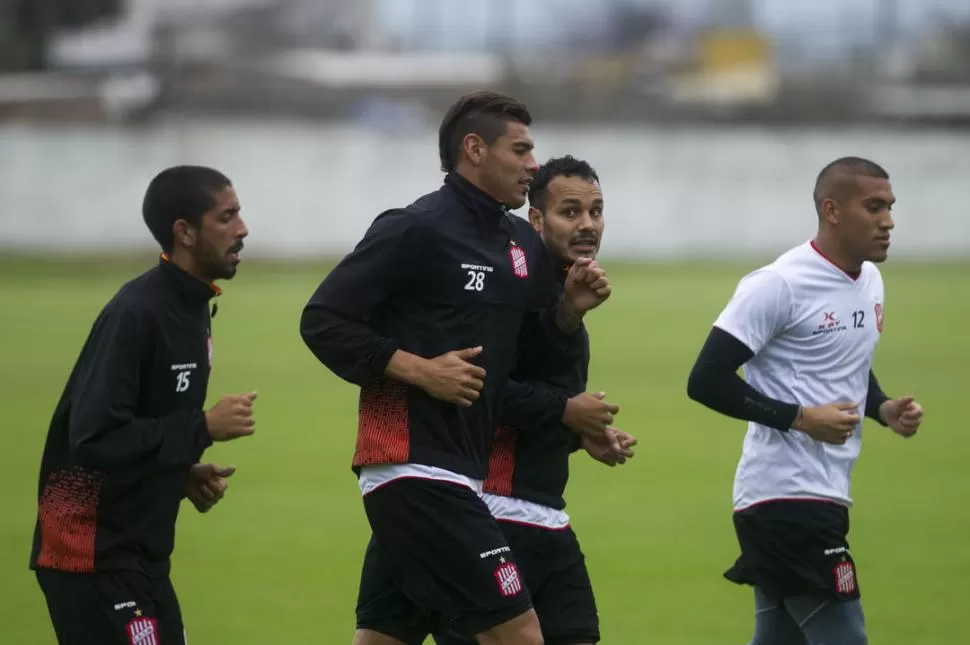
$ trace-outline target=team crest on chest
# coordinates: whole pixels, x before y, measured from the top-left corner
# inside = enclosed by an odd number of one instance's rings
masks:
[[[528,277],[528,270],[526,254],[521,247],[512,242],[509,250],[509,254],[512,264],[513,272],[516,277],[524,279]]]
[[[874,311],[876,323],[877,331],[882,334],[883,328],[883,307],[880,303],[876,303],[874,307]]]

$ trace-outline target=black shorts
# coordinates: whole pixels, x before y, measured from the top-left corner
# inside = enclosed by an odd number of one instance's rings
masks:
[[[757,504],[734,514],[734,524],[742,554],[733,567],[723,575],[732,582],[758,586],[770,600],[778,600],[786,597],[822,593],[839,600],[854,600],[860,597],[856,568],[846,539],[849,531],[849,513],[846,507],[834,503],[807,500],[803,501],[774,501]]]
[[[358,629],[368,629],[394,638],[408,645],[422,645],[443,618],[435,612],[419,609],[415,603],[408,598],[397,584],[378,544],[372,535],[366,549],[361,574],[356,611],[356,625]]]
[[[185,645],[185,635],[180,608],[169,578],[149,578],[137,572],[127,571],[83,574],[38,568],[36,575],[47,602],[58,645]]]
[[[584,555],[572,528],[554,530],[535,526],[499,521],[501,526],[516,557],[539,620],[545,645],[574,645],[598,642],[600,638],[598,614]],[[446,622],[435,636],[436,645],[463,645],[476,643],[472,634],[456,635]]]
[[[476,634],[506,622],[528,611],[532,605],[511,550],[502,531],[477,493],[466,486],[443,481],[407,478],[390,481],[364,496],[364,505],[373,533],[372,543],[365,556],[357,609],[357,628],[373,629],[409,643],[433,630],[440,617],[446,617],[464,632]],[[414,616],[418,618],[401,622],[399,616]],[[427,625],[422,625],[422,617],[428,617]]]

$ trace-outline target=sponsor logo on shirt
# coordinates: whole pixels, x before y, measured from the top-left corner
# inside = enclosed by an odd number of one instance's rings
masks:
[[[844,331],[848,330],[847,326],[843,325],[836,315],[836,312],[823,312],[823,317],[815,331],[812,332],[813,337],[814,336]]]

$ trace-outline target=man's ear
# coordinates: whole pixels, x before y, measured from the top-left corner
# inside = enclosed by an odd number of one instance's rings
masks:
[[[463,138],[463,149],[465,154],[475,167],[479,166],[484,162],[488,147],[482,137],[477,134],[469,133]]]
[[[176,246],[182,246],[188,248],[194,248],[197,241],[197,229],[186,220],[182,219],[177,219],[173,225],[173,240]]]
[[[841,213],[839,204],[833,198],[827,198],[822,201],[820,212],[820,217],[831,225],[835,225],[839,223],[841,219]]]
[[[541,210],[531,206],[528,211],[528,220],[537,233],[542,231],[544,216]]]

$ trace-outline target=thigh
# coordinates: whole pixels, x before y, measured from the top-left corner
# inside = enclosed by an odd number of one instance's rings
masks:
[[[151,581],[143,575],[132,572],[81,574],[42,569],[37,572],[38,580],[46,597],[53,625],[60,645],[79,645],[95,642],[110,645],[183,645],[181,633],[164,638],[160,626],[165,613],[160,613]]]
[[[787,610],[799,627],[809,645],[827,645],[831,643],[837,643],[841,645],[865,645],[867,641],[864,617],[860,600],[839,600],[827,595],[809,595],[784,599]]]
[[[112,616],[113,607],[106,607],[99,597],[97,579],[97,574],[86,574],[63,572],[47,569],[39,569],[35,574],[45,598],[53,628],[59,645],[81,645],[94,642],[109,645],[128,645],[129,641],[125,635],[123,628]]]
[[[356,626],[358,630],[367,630],[391,637],[407,645],[421,645],[435,626],[429,613],[420,609],[408,598],[397,584],[373,535],[366,548],[361,574],[356,610]]]
[[[834,504],[823,502],[802,501],[766,503],[735,514],[734,520],[742,555],[735,567],[726,574],[730,580],[756,585],[771,598],[776,599],[807,595],[824,594],[840,600],[858,599],[860,595],[855,565],[846,540],[848,525],[847,510]]]
[[[187,645],[186,632],[179,602],[173,584],[169,578],[151,579],[150,584],[152,598],[155,604],[155,615],[158,623],[159,645]],[[151,640],[145,642],[151,645]]]
[[[755,586],[754,594],[755,598],[755,625],[754,634],[750,645],[807,645],[795,619],[789,613],[781,601],[769,599],[762,590]]]
[[[365,509],[377,543],[394,580],[405,594],[418,608],[431,614],[452,617],[453,623],[460,633],[479,633],[504,623],[528,611],[532,606],[511,550],[502,531],[477,493],[466,486],[440,481],[417,479],[399,479],[384,485],[364,497]]]
[[[547,577],[548,562],[546,558],[554,555],[547,552],[546,530],[535,526],[499,521],[498,525],[505,536],[507,543],[515,557],[515,561],[523,583],[528,590],[537,614],[540,610],[536,604],[536,591]],[[435,645],[471,645],[478,642],[474,632],[459,633],[459,627],[450,617],[445,617],[434,635]]]
[[[458,633],[452,630],[451,626],[446,623],[434,632],[433,639],[435,645],[476,645],[478,641],[476,637]]]
[[[541,534],[542,550],[518,557],[538,558],[531,568],[537,575],[525,577],[540,624],[546,645],[574,645],[596,643],[600,640],[598,613],[584,555],[575,534],[571,528],[560,530],[533,528]],[[517,542],[513,539],[511,544],[518,556]]]

